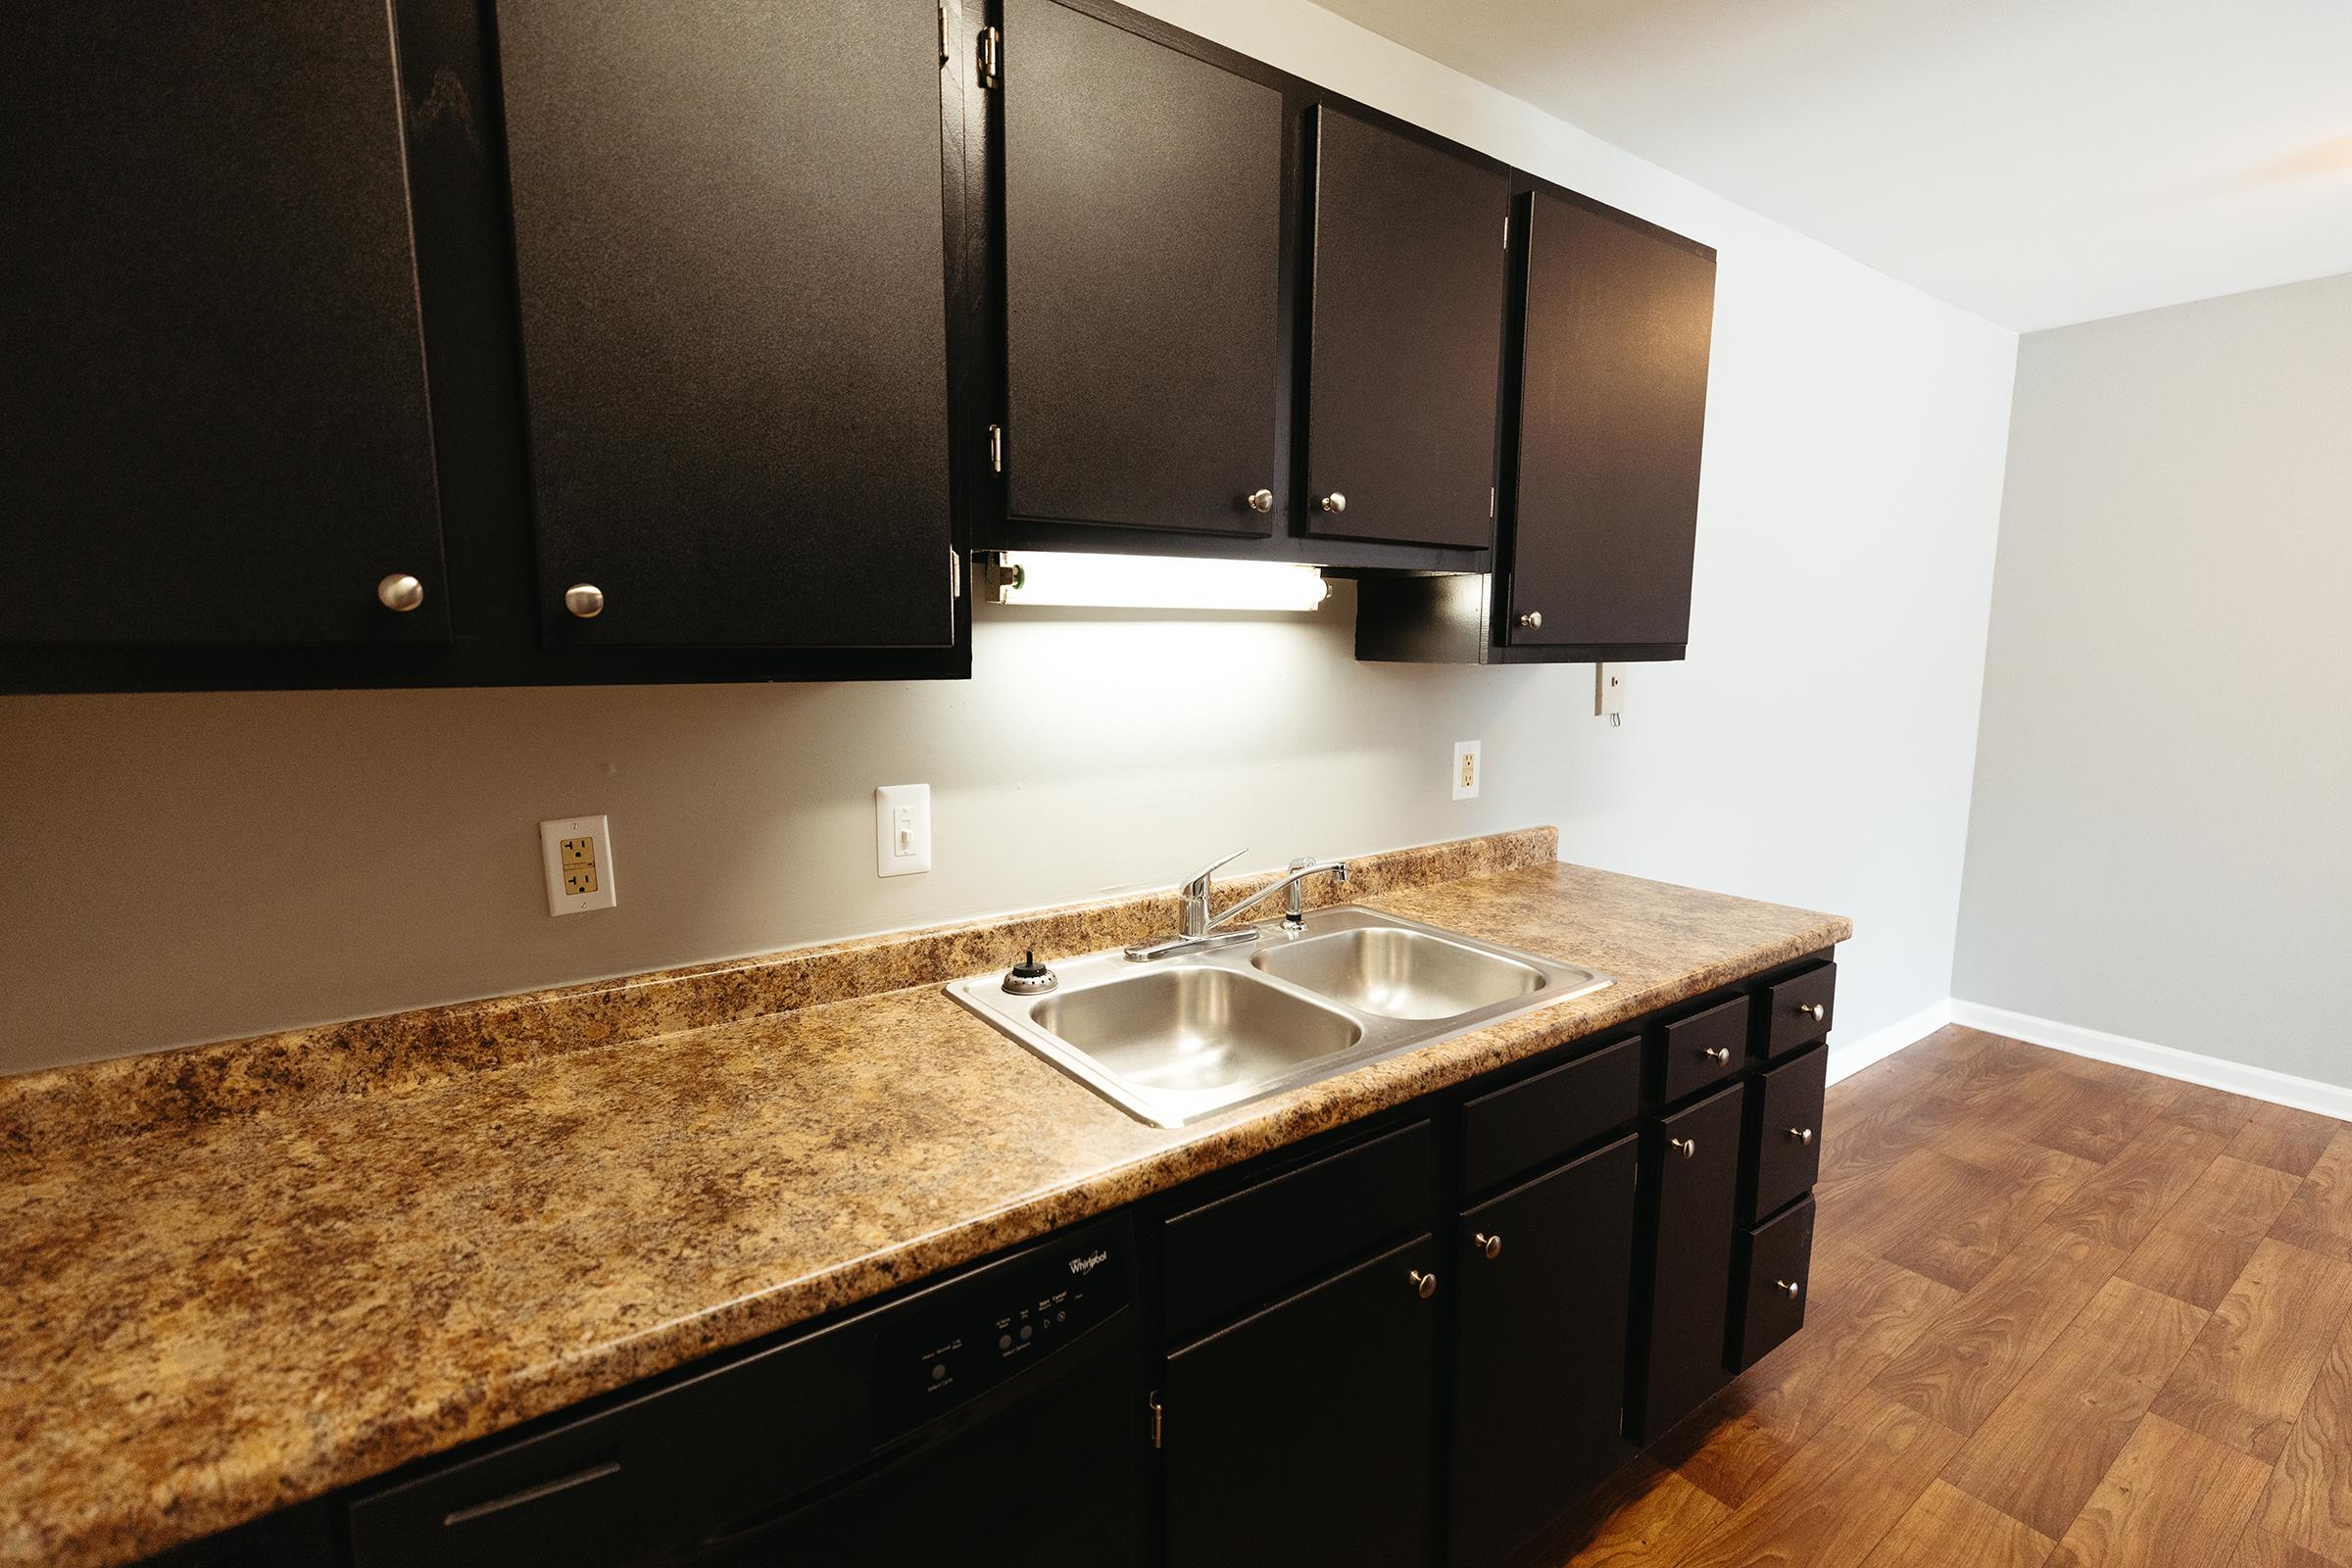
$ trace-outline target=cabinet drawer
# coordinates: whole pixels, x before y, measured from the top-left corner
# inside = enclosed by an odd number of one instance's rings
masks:
[[[1723,1356],[1734,1258],[1743,1089],[1735,1084],[1661,1121],[1643,1137],[1654,1198],[1654,1228],[1644,1241],[1649,1250],[1648,1295],[1641,1321],[1644,1360],[1634,1383],[1639,1396],[1634,1426],[1638,1442],[1648,1443],[1692,1411],[1726,1380]]]
[[[1804,1321],[1815,1220],[1815,1201],[1809,1196],[1764,1224],[1741,1233],[1737,1314],[1729,1342],[1729,1369],[1742,1372],[1798,1331]]]
[[[1422,1228],[1429,1217],[1434,1145],[1430,1123],[1422,1121],[1322,1158],[1170,1219],[1163,1227],[1166,1331],[1180,1336],[1323,1270],[1388,1237]]]
[[[1750,1167],[1744,1187],[1743,1218],[1750,1222],[1777,1210],[1812,1187],[1819,1170],[1828,1057],[1826,1046],[1816,1046],[1774,1066],[1750,1085]]]
[[[1475,1193],[1567,1152],[1632,1120],[1639,1102],[1640,1040],[1628,1039],[1468,1102],[1463,1108],[1463,1189]]]
[[[1749,1003],[1746,997],[1739,997],[1690,1016],[1658,1027],[1657,1101],[1670,1104],[1733,1075],[1742,1067],[1746,1052],[1749,1022]]]
[[[1757,1032],[1763,1055],[1772,1060],[1826,1036],[1834,1024],[1834,996],[1837,966],[1832,960],[1766,987],[1759,994],[1763,1021]]]

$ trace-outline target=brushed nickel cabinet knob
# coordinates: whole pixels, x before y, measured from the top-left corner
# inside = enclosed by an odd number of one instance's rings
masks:
[[[1485,1258],[1492,1259],[1498,1257],[1503,1242],[1498,1234],[1480,1233],[1473,1236],[1474,1245]]]
[[[1318,504],[1321,510],[1329,514],[1337,514],[1345,513],[1348,503],[1345,494],[1335,491],[1321,498]]]
[[[1687,1159],[1693,1157],[1696,1152],[1695,1140],[1676,1137],[1669,1140],[1670,1147]]]
[[[420,607],[423,599],[423,586],[416,577],[404,573],[394,573],[382,577],[376,587],[377,598],[384,607],[397,612],[410,612]]]
[[[1801,1004],[1796,1005],[1795,1010],[1800,1014],[1808,1016],[1816,1022],[1823,1021],[1826,1016],[1826,1007],[1820,1004]]]
[[[1797,1298],[1801,1292],[1801,1285],[1797,1282],[1782,1280],[1775,1280],[1776,1287],[1787,1294],[1792,1299]]]
[[[605,607],[605,598],[600,587],[586,583],[578,583],[567,588],[563,598],[566,610],[576,617],[585,619],[594,618],[600,614]]]
[[[1426,1300],[1434,1297],[1438,1286],[1436,1273],[1417,1270],[1408,1270],[1408,1280],[1413,1286],[1419,1298]]]
[[[1706,1058],[1720,1064],[1728,1064],[1731,1059],[1732,1053],[1729,1048],[1720,1047],[1707,1049],[1702,1053]]]
[[[1544,621],[1541,612],[1531,611],[1519,615],[1519,624],[1523,627],[1529,629],[1540,629]]]
[[[1247,504],[1251,511],[1260,514],[1270,513],[1274,504],[1274,496],[1270,489],[1261,488],[1252,492],[1246,498]]]
[[[1802,1146],[1810,1147],[1814,1140],[1815,1134],[1813,1129],[1792,1127],[1787,1130],[1788,1135]]]

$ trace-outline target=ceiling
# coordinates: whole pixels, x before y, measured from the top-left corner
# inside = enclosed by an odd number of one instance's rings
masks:
[[[2352,270],[2352,0],[1320,0],[1322,5],[1946,301],[2022,331]]]

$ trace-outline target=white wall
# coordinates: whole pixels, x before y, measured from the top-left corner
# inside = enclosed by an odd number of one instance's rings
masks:
[[[2350,1087],[2352,1035],[2341,992],[2352,936],[2352,644],[2345,635],[2352,536],[2352,274],[2030,335],[2022,341],[1955,991],[1965,1001]]]
[[[1347,593],[1312,620],[984,612],[970,684],[0,699],[0,1069],[16,1069],[680,962],[1169,881],[1209,856],[1247,844],[1253,864],[1556,821],[1567,858],[1853,915],[1840,1000],[1841,1034],[1863,1035],[1947,995],[2015,339],[1299,0],[1159,0],[1167,19],[1718,246],[1721,259],[1690,662],[1633,668],[1626,728],[1591,718],[1591,666],[1466,670],[1354,663]],[[612,814],[619,907],[559,921],[543,914],[534,822],[599,810]],[[931,876],[880,882],[871,873],[871,787],[925,779],[934,786],[938,843]],[[1486,796],[1457,806],[1445,793],[1450,742],[1485,741]]]

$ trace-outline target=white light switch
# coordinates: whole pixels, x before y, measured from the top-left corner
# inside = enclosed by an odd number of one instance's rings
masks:
[[[931,868],[931,829],[930,793],[928,784],[883,786],[876,789],[876,840],[877,875],[885,877],[928,872]]]

